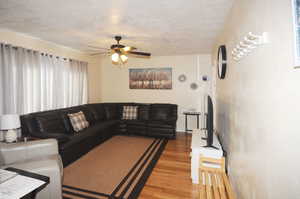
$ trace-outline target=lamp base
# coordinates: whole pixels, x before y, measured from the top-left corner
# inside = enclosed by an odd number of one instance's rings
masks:
[[[4,130],[0,130],[0,142],[6,141],[5,140],[5,131]]]
[[[13,129],[9,130],[6,132],[5,138],[5,141],[10,143],[16,141],[17,139],[17,130]]]

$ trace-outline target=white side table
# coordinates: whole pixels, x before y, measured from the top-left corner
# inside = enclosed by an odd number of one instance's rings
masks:
[[[217,147],[218,149],[211,148],[207,147],[202,147],[206,145],[206,140],[201,139],[205,136],[205,130],[195,129],[194,129],[192,133],[191,150],[192,150],[191,155],[191,174],[192,182],[195,184],[199,184],[199,160],[200,156],[218,159],[221,159],[223,156],[223,152],[220,144],[218,139],[216,135],[214,135],[213,144],[213,146]],[[206,166],[217,167],[214,165],[208,165]]]

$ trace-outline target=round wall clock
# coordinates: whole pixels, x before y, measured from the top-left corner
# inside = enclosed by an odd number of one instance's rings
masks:
[[[220,79],[224,79],[225,78],[227,62],[226,47],[225,45],[221,45],[218,50],[218,75]]]

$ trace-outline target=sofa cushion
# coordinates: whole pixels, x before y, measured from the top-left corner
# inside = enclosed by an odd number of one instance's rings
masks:
[[[149,120],[150,109],[150,105],[148,104],[138,104],[139,108],[138,109],[138,120],[142,120],[145,121]]]
[[[88,104],[87,106],[93,115],[93,117],[94,117],[96,121],[101,121],[106,119],[106,113],[105,115],[104,105],[102,104]]]
[[[84,113],[81,111],[79,111],[79,112],[71,114],[68,114],[68,116],[72,125],[74,131],[77,132],[81,131],[86,128],[89,127],[89,123],[86,119]]]
[[[106,130],[119,123],[119,121],[117,120],[109,120],[111,121],[106,121],[100,122],[78,133],[77,133],[70,137],[70,141],[60,146],[60,150],[63,150],[74,145],[75,145],[80,142],[85,141],[88,139],[93,140],[94,138],[92,137],[101,137],[101,133],[105,130]]]
[[[96,121],[96,120],[93,114],[88,107],[88,105],[82,105],[80,106],[74,107],[78,109],[78,111],[82,111],[83,112],[85,116],[87,121],[88,121],[90,125],[93,125]]]
[[[39,130],[40,132],[49,134],[53,133],[58,134],[63,134],[67,133],[64,123],[58,112],[44,112],[46,113],[41,113],[36,116],[35,117],[36,120],[38,124]]]
[[[116,104],[112,104],[112,103],[110,104],[105,104],[104,107],[106,118],[107,120],[111,120],[120,119],[120,110],[118,105]]]
[[[136,120],[137,118],[138,110],[138,106],[123,106],[123,112],[122,119],[125,120]]]
[[[80,133],[77,133],[71,136],[69,141],[63,144],[59,145],[59,149],[62,150],[64,150],[65,149],[73,146],[80,142],[81,142],[87,139],[87,137],[91,136],[90,135],[83,132],[78,132]]]
[[[101,133],[102,130],[109,129],[120,123],[120,121],[118,120],[111,120],[107,121],[103,121],[98,123],[92,127],[87,129],[87,130],[92,129],[92,130],[97,132],[100,133]]]
[[[137,120],[127,120],[124,122],[128,125],[126,126],[132,126],[130,125],[137,126],[146,126],[146,122],[145,121]]]
[[[173,129],[174,127],[174,125],[166,123],[162,121],[148,121],[148,127],[153,128],[166,128]]]
[[[170,112],[170,107],[166,105],[151,105],[150,118],[151,120],[155,120],[159,121],[163,120],[167,120],[169,116],[171,111]]]
[[[22,136],[26,137],[31,135],[32,137],[32,133],[40,134],[39,130],[39,126],[35,117],[31,114],[26,114],[28,115],[24,115],[20,116],[21,124],[21,126]]]

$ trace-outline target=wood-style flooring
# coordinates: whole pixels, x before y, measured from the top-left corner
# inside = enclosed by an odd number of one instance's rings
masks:
[[[190,176],[190,153],[191,135],[186,135],[183,133],[177,133],[177,140],[170,140],[167,145],[165,149],[148,180],[139,197],[139,199],[194,199],[198,198],[198,185],[193,185]]]

